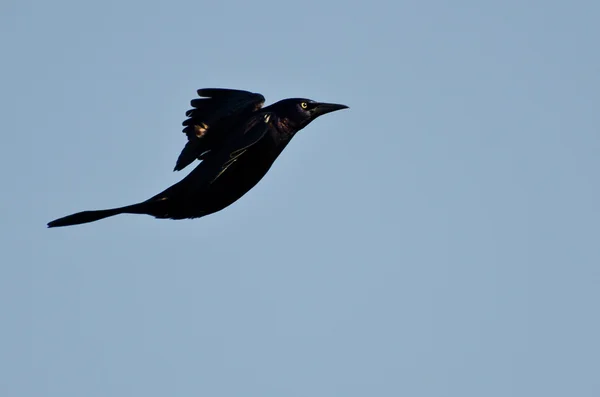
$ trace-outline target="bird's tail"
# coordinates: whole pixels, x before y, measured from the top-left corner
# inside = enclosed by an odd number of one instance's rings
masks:
[[[153,215],[148,207],[151,203],[144,202],[135,204],[123,207],[101,210],[84,211],[66,216],[52,221],[47,224],[49,228],[75,225],[92,222],[116,215],[125,213],[138,214],[146,214]]]

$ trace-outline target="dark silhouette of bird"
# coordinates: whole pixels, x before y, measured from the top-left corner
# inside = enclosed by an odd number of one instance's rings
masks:
[[[198,159],[202,161],[184,179],[146,201],[118,208],[80,212],[60,218],[48,223],[48,227],[67,226],[91,222],[119,214],[146,214],[161,219],[186,219],[197,218],[217,212],[234,203],[256,185],[264,176],[277,158],[297,132],[305,127],[319,116],[349,107],[344,105],[318,102],[309,99],[297,98],[285,99],[263,108],[265,99],[261,94],[231,89],[213,88],[197,90],[199,97],[191,101],[192,109],[187,111],[183,132],[187,135],[188,141],[176,162],[175,170],[179,171]]]

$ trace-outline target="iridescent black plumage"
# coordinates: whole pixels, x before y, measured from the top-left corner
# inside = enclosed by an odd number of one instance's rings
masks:
[[[191,101],[192,109],[185,114],[189,117],[183,124],[188,140],[177,161],[175,170],[181,170],[198,158],[201,162],[184,179],[148,200],[128,206],[112,209],[80,212],[49,222],[48,227],[66,226],[90,222],[123,213],[145,214],[160,218],[181,219],[201,217],[218,211],[228,206],[240,198],[259,182],[295,134],[321,115],[348,107],[344,105],[322,103],[300,98],[285,99],[262,109],[264,99],[262,95],[245,91],[224,89],[202,89],[197,91],[200,97]]]

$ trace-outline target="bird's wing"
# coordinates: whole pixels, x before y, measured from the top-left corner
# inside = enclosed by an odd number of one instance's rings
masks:
[[[265,99],[261,94],[246,91],[216,88],[210,89],[199,89],[197,92],[200,97],[191,101],[192,108],[186,112],[187,119],[181,124],[184,126],[183,131],[188,137],[188,141],[178,159],[174,170],[181,170],[198,158],[202,159],[208,153],[216,149],[226,141],[230,132],[236,128],[236,124],[242,121],[253,112],[261,108],[264,103]]]
[[[235,163],[254,145],[262,139],[267,133],[272,125],[271,122],[274,116],[272,113],[263,113],[253,117],[249,120],[242,133],[240,139],[236,139],[235,142],[222,153],[221,165],[217,173],[212,179],[210,183],[213,183],[224,174]]]
[[[190,190],[201,190],[208,189],[213,183],[233,169],[233,165],[241,159],[248,150],[266,136],[266,135],[273,126],[273,121],[275,117],[273,113],[266,112],[252,116],[244,125],[233,132],[236,136],[227,143],[227,147],[222,147],[212,155],[202,162],[191,172],[183,179],[174,185],[147,200],[147,202],[165,200],[171,198],[182,197],[188,195]]]

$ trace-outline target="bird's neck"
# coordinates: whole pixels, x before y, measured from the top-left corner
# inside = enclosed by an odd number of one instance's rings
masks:
[[[278,118],[277,123],[277,128],[281,135],[286,138],[289,139],[300,129],[296,124],[296,123],[291,120],[287,118]]]

